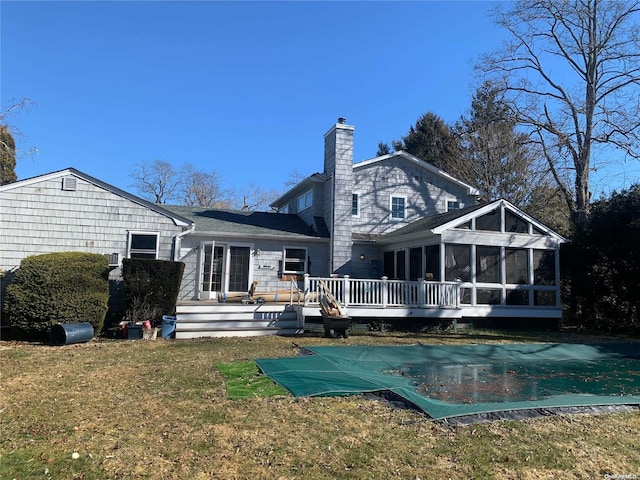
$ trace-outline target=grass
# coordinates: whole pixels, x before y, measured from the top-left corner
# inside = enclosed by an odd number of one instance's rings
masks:
[[[288,391],[273,382],[267,377],[262,375],[254,361],[240,361],[229,363],[221,363],[216,366],[224,376],[226,381],[227,394],[229,398],[236,399],[241,399],[255,397],[266,397],[278,395],[287,395]]]
[[[640,475],[640,413],[562,416],[454,427],[431,422],[416,412],[394,409],[383,403],[359,397],[295,399],[285,393],[268,391],[272,386],[252,368],[254,358],[294,356],[300,346],[335,344],[402,345],[416,342],[446,344],[489,342],[593,342],[607,339],[576,335],[468,332],[433,335],[375,334],[352,335],[349,339],[325,339],[318,336],[208,339],[189,341],[101,341],[58,347],[0,341],[1,376],[0,381],[0,479],[332,479],[336,478],[357,479],[570,479],[603,478],[607,475]]]

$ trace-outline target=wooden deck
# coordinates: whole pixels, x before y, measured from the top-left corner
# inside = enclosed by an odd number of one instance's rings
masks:
[[[459,305],[459,285],[454,282],[398,281],[393,280],[353,279],[347,276],[339,278],[316,278],[306,275],[303,288],[299,293],[290,297],[288,302],[270,302],[259,304],[224,303],[202,300],[184,300],[177,303],[176,339],[182,339],[203,337],[275,335],[291,335],[302,334],[305,330],[315,330],[320,313],[319,299],[328,289],[344,308],[347,315],[354,319],[399,318],[414,319],[423,318],[456,320],[461,317]]]

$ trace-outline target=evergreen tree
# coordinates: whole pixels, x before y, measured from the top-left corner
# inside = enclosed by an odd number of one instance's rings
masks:
[[[392,141],[392,145],[395,151],[403,150],[447,172],[451,163],[457,163],[459,156],[459,148],[449,126],[438,116],[432,112],[428,112],[420,117],[410,129],[408,133],[399,140]],[[378,148],[378,153],[387,151],[388,146],[380,141]]]
[[[461,154],[450,166],[449,173],[479,188],[487,201],[503,198],[520,207],[529,201],[536,185],[544,183],[545,174],[527,136],[516,131],[516,118],[504,100],[500,90],[490,83],[484,83],[477,91],[472,100],[470,114],[460,119],[455,128]]]
[[[17,176],[15,172],[16,160],[16,150],[14,138],[10,132],[8,126],[4,125],[0,125],[0,185],[3,185],[17,181]]]

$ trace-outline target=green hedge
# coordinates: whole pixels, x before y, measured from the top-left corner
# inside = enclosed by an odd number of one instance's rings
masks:
[[[163,315],[175,315],[177,300],[185,266],[182,262],[133,258],[135,259],[124,259],[122,268],[127,308],[127,320],[135,322],[149,320],[158,325]]]
[[[592,331],[611,333],[640,334],[640,304],[637,299],[640,289],[640,183],[620,192],[613,192],[609,197],[593,203],[588,221],[576,231],[571,243],[563,246],[561,253],[561,265],[564,282],[570,286],[566,300],[568,323]]]
[[[49,335],[52,325],[57,323],[64,324],[69,323],[88,322],[92,324],[96,333],[101,331],[108,306],[109,291],[108,280],[108,261],[104,255],[79,252],[64,252],[32,256],[26,258],[22,261],[13,281],[6,289],[5,310],[9,325],[28,338],[35,339],[43,339]]]

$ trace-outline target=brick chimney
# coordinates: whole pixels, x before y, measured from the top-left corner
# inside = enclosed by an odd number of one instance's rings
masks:
[[[341,117],[338,121],[324,136],[324,174],[331,178],[326,184],[325,199],[330,200],[325,202],[324,218],[328,225],[331,235],[329,269],[331,273],[342,274],[349,273],[349,263],[352,257],[352,205],[353,183],[353,146],[354,126],[346,125],[346,119]]]

